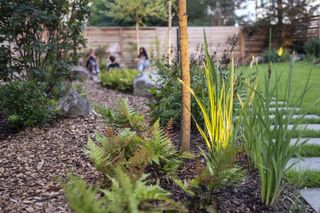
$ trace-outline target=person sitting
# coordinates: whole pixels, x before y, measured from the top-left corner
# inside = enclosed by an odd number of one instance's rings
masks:
[[[97,61],[97,58],[95,54],[93,49],[89,49],[89,51],[87,55],[86,62],[86,66],[92,75],[93,74],[97,74],[99,73],[99,69]]]
[[[142,72],[143,71],[150,66],[150,62],[146,49],[143,47],[142,47],[139,49],[138,62],[137,70]]]
[[[108,65],[107,70],[113,69],[116,68],[120,68],[120,64],[116,62],[116,59],[112,54],[109,58],[109,59],[111,63]]]

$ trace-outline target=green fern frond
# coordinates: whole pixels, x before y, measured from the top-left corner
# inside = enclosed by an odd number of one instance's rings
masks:
[[[95,188],[88,185],[85,181],[80,179],[80,178],[73,176],[69,176],[69,180],[64,186],[64,190],[68,203],[69,207],[73,210],[78,213],[102,213],[106,212],[104,211],[106,204],[103,199],[97,199],[98,190]]]
[[[89,138],[87,144],[85,152],[88,155],[90,159],[94,164],[98,170],[102,170],[106,163],[107,163],[105,160],[105,153],[103,149],[99,146],[96,145],[91,138]]]

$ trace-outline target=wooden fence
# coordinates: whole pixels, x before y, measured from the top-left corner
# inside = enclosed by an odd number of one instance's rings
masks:
[[[136,58],[136,50],[135,46],[136,40],[136,32],[134,28],[122,27],[89,27],[84,30],[84,35],[87,40],[87,48],[92,48],[96,49],[103,46],[107,51],[107,54],[115,54],[120,56],[121,62],[129,66],[135,65],[134,59]],[[216,53],[219,57],[228,47],[226,41],[234,36],[240,35],[239,44],[233,51],[236,58],[244,57],[245,51],[244,39],[241,38],[241,28],[235,27],[188,27],[189,37],[189,43],[190,55],[199,55],[201,46],[204,42],[204,32],[206,32],[210,54]],[[150,55],[154,58],[159,58],[166,54],[168,49],[168,27],[145,27],[140,30],[140,45],[146,48]],[[172,27],[172,38],[171,45],[174,56],[177,53],[178,45],[177,39],[178,35],[177,27]]]
[[[268,37],[268,29],[261,29],[257,30],[253,33],[244,32],[241,27],[188,27],[189,39],[189,45],[190,55],[199,55],[201,48],[201,46],[204,42],[204,32],[206,32],[210,54],[216,54],[219,58],[228,48],[227,40],[235,36],[238,36],[238,44],[233,51],[234,57],[243,63],[248,61],[252,55],[260,55],[266,46],[266,42]],[[123,63],[128,66],[135,66],[136,50],[136,32],[134,28],[126,27],[89,27],[84,30],[84,35],[87,40],[87,48],[91,48],[95,49],[100,48],[105,48],[107,53],[106,55],[113,54],[117,55],[121,63]],[[168,46],[168,27],[145,27],[140,30],[140,45],[146,48],[153,59],[161,57],[167,54]],[[312,18],[310,26],[308,26],[307,37],[320,36],[320,16],[316,16]],[[177,27],[172,27],[172,39],[171,44],[173,55],[176,55],[178,48],[178,31]],[[294,36],[299,40],[299,31]]]

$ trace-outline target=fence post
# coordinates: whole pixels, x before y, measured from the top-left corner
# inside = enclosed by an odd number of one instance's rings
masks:
[[[240,51],[242,64],[245,64],[245,37],[243,31],[243,30],[244,29],[240,28],[239,38],[240,46]]]
[[[318,16],[318,36],[320,39],[320,16]]]

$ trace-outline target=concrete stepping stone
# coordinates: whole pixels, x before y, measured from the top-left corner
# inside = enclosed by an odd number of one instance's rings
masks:
[[[320,124],[299,124],[298,126],[297,124],[297,129],[300,130],[307,130],[320,131]],[[290,130],[293,129],[294,125],[288,125],[288,129]]]
[[[301,195],[312,208],[318,213],[320,213],[320,188],[313,188],[311,189],[304,189],[300,190],[300,193]]]
[[[320,124],[299,124],[297,125],[291,124],[288,125],[288,130],[292,130],[296,125],[296,129],[299,130],[307,130],[316,131],[320,131]],[[273,129],[275,125],[271,125],[272,130]]]
[[[272,101],[271,100],[270,105],[275,106],[281,106],[289,104],[285,101],[281,101],[275,102],[277,101]]]
[[[299,138],[301,139],[296,138],[292,138],[290,142],[293,145],[297,143],[297,142],[300,143],[301,143],[307,140],[307,142],[303,145],[319,145],[320,147],[320,138]]]
[[[288,163],[287,166],[287,168],[293,164],[295,164],[289,169],[299,171],[313,170],[320,171],[320,157],[309,157],[307,158],[300,159],[298,158],[291,158]],[[320,197],[319,198],[320,200]]]
[[[278,108],[274,107],[270,107],[269,109],[271,112],[275,112],[277,108],[278,110],[279,111],[298,111],[301,109],[297,107],[276,107]]]
[[[313,114],[302,115],[296,114],[297,115],[292,115],[292,118],[295,119],[320,119],[320,116]],[[272,113],[269,117],[272,119],[275,117],[274,113],[273,115]]]

